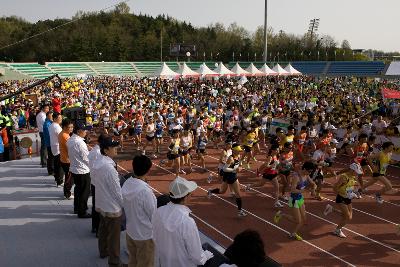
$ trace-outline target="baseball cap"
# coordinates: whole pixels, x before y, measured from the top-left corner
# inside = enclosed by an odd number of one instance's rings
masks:
[[[360,165],[356,163],[352,163],[350,166],[350,169],[354,171],[355,173],[360,175],[363,174],[363,169],[362,171],[361,165]]]
[[[75,127],[73,127],[77,130],[89,130],[93,127],[90,126],[88,126],[82,121],[78,121],[75,123]]]
[[[192,192],[197,188],[197,184],[195,182],[186,180],[186,179],[179,176],[178,176],[171,182],[169,187],[170,197],[176,199],[182,198]]]
[[[114,141],[111,137],[105,137],[105,138],[101,140],[100,145],[101,148],[106,149],[111,147],[115,147],[119,146],[119,142],[118,141]]]

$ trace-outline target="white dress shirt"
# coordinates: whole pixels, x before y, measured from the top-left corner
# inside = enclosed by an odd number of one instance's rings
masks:
[[[55,156],[60,154],[59,143],[59,135],[62,130],[61,126],[58,123],[54,122],[49,126],[49,129],[50,143],[52,154]]]
[[[123,205],[126,217],[126,224],[127,234],[134,240],[148,240],[153,238],[153,231],[152,222],[153,216],[157,208],[157,200],[152,190],[146,182],[136,178],[128,178],[125,182],[122,188]]]
[[[97,160],[102,156],[101,154],[99,145],[95,145],[91,151],[89,151],[88,157],[89,161],[89,165],[88,166],[90,170],[91,173],[93,170],[94,165]],[[95,186],[96,186],[96,177],[91,174],[91,184]]]
[[[101,211],[108,213],[118,213],[122,212],[122,197],[121,190],[118,173],[115,167],[116,165],[114,161],[108,156],[101,155],[96,162],[95,162],[91,171],[91,176],[96,177],[95,195],[96,197],[96,210],[98,209]]]
[[[74,174],[85,174],[90,173],[88,156],[89,152],[86,143],[85,143],[83,138],[75,134],[73,134],[71,138],[68,139],[67,144],[68,151],[69,155],[70,165],[70,172]]]
[[[42,111],[40,112],[36,115],[36,121],[39,132],[43,133],[43,127],[46,117],[46,113]]]
[[[153,218],[153,238],[155,243],[156,253],[156,266],[165,267],[196,267],[199,265],[204,265],[208,258],[202,247],[197,226],[194,220],[189,216],[190,210],[188,207],[178,204],[169,203],[166,205],[158,208]]]

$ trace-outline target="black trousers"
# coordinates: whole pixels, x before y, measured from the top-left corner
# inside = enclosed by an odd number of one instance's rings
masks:
[[[47,158],[47,150],[44,141],[44,136],[43,132],[39,132],[41,145],[40,148],[40,162],[42,167],[46,166]]]
[[[95,187],[92,183],[91,187],[92,203],[92,232],[94,232],[98,233],[100,219],[100,215],[99,214],[95,209],[96,208],[95,201]]]
[[[74,212],[78,214],[78,216],[80,215],[84,215],[87,211],[88,207],[87,204],[90,193],[90,173],[82,174],[76,174],[72,173],[73,180],[75,184],[74,193]]]
[[[61,166],[63,170],[65,176],[64,187],[64,195],[67,199],[68,198],[71,196],[71,189],[73,185],[74,182],[73,181],[72,175],[69,171],[70,163],[65,163],[61,162]]]
[[[51,147],[47,147],[47,170],[49,175],[53,174],[54,172],[54,159],[53,155],[51,151]]]
[[[53,155],[54,169],[54,173],[55,181],[57,185],[61,185],[63,182],[63,170],[61,166],[60,158],[60,154],[56,155]]]

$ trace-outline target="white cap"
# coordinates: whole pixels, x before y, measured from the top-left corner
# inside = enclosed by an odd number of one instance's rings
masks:
[[[59,97],[60,95],[57,91],[54,95],[55,97]]]
[[[170,197],[176,199],[182,198],[192,192],[197,188],[197,184],[193,181],[189,181],[179,176],[177,177],[176,177],[174,181],[171,182],[169,187]]]
[[[363,174],[363,171],[360,164],[354,163],[353,162],[350,166],[350,169],[354,171],[356,173],[360,175]]]

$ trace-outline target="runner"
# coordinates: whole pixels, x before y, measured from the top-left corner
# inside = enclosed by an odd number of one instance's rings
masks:
[[[157,145],[155,137],[156,129],[152,113],[147,119],[146,133],[146,139],[145,143],[143,147],[143,155],[147,154],[146,153],[146,149],[148,145],[152,145],[153,147],[153,158],[157,158],[156,154],[157,152]]]
[[[189,171],[186,173],[190,173],[193,171],[191,161],[191,155],[190,153],[192,149],[193,145],[192,140],[193,140],[191,132],[189,130],[189,125],[186,125],[182,135],[180,143],[181,152],[182,158],[181,156],[182,162],[182,166],[186,164],[189,166]]]
[[[201,131],[200,134],[200,135],[197,141],[197,148],[196,150],[199,160],[200,158],[202,170],[205,172],[207,172],[207,170],[205,164],[205,160],[204,156],[206,153],[206,148],[208,141],[208,139],[205,131]]]
[[[301,168],[296,167],[291,179],[291,184],[290,197],[288,201],[289,206],[291,210],[292,215],[285,214],[281,211],[279,211],[275,214],[274,219],[275,224],[279,224],[280,220],[284,218],[294,223],[294,227],[289,235],[289,237],[299,241],[303,240],[299,233],[300,228],[306,223],[306,211],[304,202],[304,198],[302,194],[305,188],[309,185],[315,186],[309,175],[309,171],[313,168],[313,162],[305,162]]]
[[[280,186],[281,194],[280,194],[282,199],[286,201],[288,200],[287,196],[285,194],[287,188],[290,184],[290,174],[293,169],[294,166],[293,161],[294,157],[293,156],[293,144],[289,143],[285,143],[279,157],[279,171],[281,183],[282,185]]]
[[[352,220],[352,199],[357,196],[356,191],[354,187],[357,183],[355,177],[363,173],[363,172],[359,164],[355,163],[352,163],[349,168],[342,171],[338,173],[339,177],[337,181],[333,187],[333,191],[337,194],[336,199],[336,204],[338,207],[338,209],[333,208],[333,206],[328,203],[324,211],[324,215],[326,216],[334,211],[341,214],[341,220],[333,233],[339,237],[346,238],[346,236],[343,232],[342,229],[348,222]]]
[[[223,168],[223,181],[221,186],[222,187],[208,190],[207,195],[210,199],[213,194],[223,194],[228,190],[228,186],[232,192],[234,192],[236,198],[236,202],[238,210],[238,216],[241,217],[248,215],[242,210],[242,199],[240,193],[240,187],[238,179],[237,174],[241,170],[240,165],[240,154],[242,150],[241,146],[238,144],[232,144],[232,155],[229,156]]]
[[[279,154],[279,146],[275,145],[271,145],[265,162],[258,168],[257,173],[263,178],[256,183],[247,187],[246,186],[246,190],[250,190],[251,188],[258,187],[262,187],[268,180],[273,184],[274,190],[275,200],[274,207],[279,208],[283,207],[279,200],[280,195],[279,186],[278,176]]]
[[[358,181],[360,185],[360,188],[358,194],[361,196],[363,188],[364,188],[363,184],[363,174],[365,174],[365,171],[370,171],[368,172],[372,173],[372,170],[367,160],[368,153],[369,149],[368,140],[368,136],[365,134],[360,134],[358,138],[358,142],[355,143],[353,148],[353,152],[354,156],[355,156],[354,161],[362,167],[363,171],[363,173],[358,175]]]
[[[174,130],[171,132],[172,136],[170,141],[170,145],[168,147],[167,159],[169,160],[169,167],[174,167],[176,176],[179,176],[180,173],[185,174],[186,174],[180,167],[180,143],[179,132],[178,130]]]
[[[384,185],[381,190],[376,193],[375,196],[377,203],[382,204],[384,201],[382,195],[392,190],[392,185],[390,181],[386,176],[387,167],[391,164],[397,162],[391,159],[394,147],[394,144],[391,142],[385,142],[382,146],[382,151],[378,153],[371,155],[368,160],[373,168],[373,178],[368,182],[364,185],[363,190],[365,190],[372,185],[379,181]]]
[[[161,115],[157,114],[154,115],[158,118],[156,118],[155,130],[156,142],[156,153],[160,153],[160,149],[161,145],[163,142],[163,134],[166,127],[164,123],[163,118]]]

